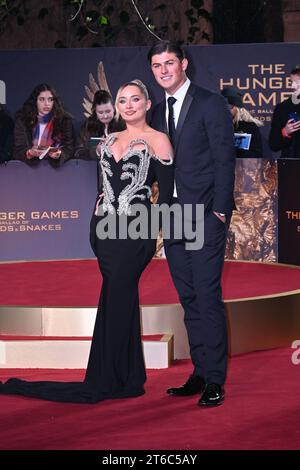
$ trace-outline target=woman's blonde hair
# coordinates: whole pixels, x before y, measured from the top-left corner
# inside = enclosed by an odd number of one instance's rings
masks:
[[[252,122],[258,126],[259,127],[263,126],[263,123],[259,120],[253,117],[249,111],[244,108],[242,108],[236,107],[236,113],[233,118],[233,123],[239,125],[237,124],[241,121],[248,122]]]
[[[134,86],[138,87],[141,92],[144,96],[147,101],[149,100],[149,95],[148,91],[146,87],[142,81],[138,79],[134,79],[133,81],[127,82],[121,86],[118,90],[116,97],[115,103],[116,113],[116,117],[118,120],[120,115],[119,111],[118,104],[121,93],[126,87],[130,86]]]

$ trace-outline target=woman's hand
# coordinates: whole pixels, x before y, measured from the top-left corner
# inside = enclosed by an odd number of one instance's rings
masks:
[[[40,156],[42,154],[43,150],[42,150],[37,147],[32,147],[31,149],[27,150],[26,154],[26,158],[29,159],[35,158]]]
[[[52,149],[54,150],[50,150],[48,155],[49,155],[50,158],[55,159],[59,159],[61,155],[61,150],[59,149]]]
[[[296,123],[293,119],[289,119],[286,124],[284,129],[285,129],[287,135],[290,135],[299,130],[300,130],[300,121],[296,121]]]
[[[157,202],[159,195],[159,189],[157,181],[152,184],[151,190],[152,194],[150,198],[151,202],[155,205]]]

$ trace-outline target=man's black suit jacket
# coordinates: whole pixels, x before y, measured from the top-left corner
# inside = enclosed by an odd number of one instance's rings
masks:
[[[205,212],[214,211],[230,215],[234,206],[233,192],[234,188],[235,164],[235,152],[233,134],[234,134],[231,115],[222,96],[191,83],[184,100],[176,128],[175,155],[175,178],[179,204],[204,204]],[[156,106],[153,112],[151,124],[153,128],[168,134],[165,109],[165,100]]]

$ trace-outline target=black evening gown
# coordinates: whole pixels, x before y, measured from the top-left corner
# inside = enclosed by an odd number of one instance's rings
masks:
[[[140,331],[140,318],[138,288],[140,276],[155,253],[156,245],[156,238],[115,238],[99,239],[96,235],[96,226],[109,214],[115,217],[117,227],[120,223],[120,219],[126,215],[127,227],[134,218],[131,213],[132,205],[138,203],[147,209],[146,214],[150,215],[151,204],[150,200],[152,183],[157,180],[159,187],[159,197],[157,204],[170,202],[173,190],[173,169],[170,161],[162,160],[150,153],[147,143],[141,140],[132,141],[126,154],[117,163],[110,149],[110,145],[116,137],[112,133],[103,145],[99,163],[101,168],[103,181],[103,191],[96,201],[95,212],[92,216],[90,238],[92,249],[97,257],[103,281],[86,374],[83,382],[60,382],[48,381],[30,382],[14,378],[0,384],[0,394],[15,394],[60,402],[93,403],[110,398],[122,398],[143,395],[146,378]]]

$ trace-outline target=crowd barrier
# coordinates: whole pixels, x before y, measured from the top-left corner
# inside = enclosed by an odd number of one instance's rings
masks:
[[[89,245],[89,224],[97,193],[97,170],[95,161],[70,160],[60,168],[52,168],[46,161],[35,167],[30,167],[21,162],[12,161],[0,166],[0,261],[18,260],[77,259],[94,257]],[[235,197],[237,210],[233,212],[226,249],[226,258],[231,259],[300,264],[300,212],[299,203],[300,159],[269,160],[265,159],[237,159],[236,166]]]

